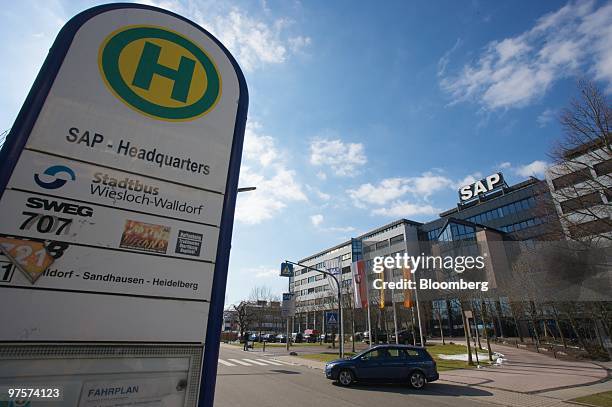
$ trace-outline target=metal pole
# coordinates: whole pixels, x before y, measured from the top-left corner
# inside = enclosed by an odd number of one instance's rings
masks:
[[[368,278],[367,270],[366,269],[365,276],[366,281],[365,284],[366,288],[367,308],[367,321],[368,325],[369,343],[369,347],[372,347],[372,337],[371,322],[370,301]]]
[[[423,334],[422,325],[421,321],[420,308],[418,296],[418,289],[415,285],[415,299],[417,311],[417,317],[418,321],[420,338],[422,347],[425,347],[425,344]],[[416,278],[416,274],[415,272],[415,276]]]
[[[338,307],[339,313],[339,332],[340,336],[339,341],[339,357],[343,359],[344,353],[344,340],[343,333],[344,331],[343,326],[342,303],[342,296],[341,287],[339,281],[334,277],[335,280],[338,286],[338,299],[339,303]]]
[[[342,306],[342,298],[341,285],[337,277],[331,273],[321,270],[313,268],[309,266],[298,263],[285,260],[285,262],[305,268],[314,271],[319,272],[325,275],[330,276],[333,278],[337,285],[338,291],[338,297],[339,305],[338,303],[339,313],[339,319],[338,323],[340,324],[340,330],[339,328],[341,339],[339,345],[339,357],[343,358],[344,354],[343,345],[343,329]],[[340,274],[341,277],[341,271]]]
[[[395,339],[395,343],[399,345],[398,326],[397,316],[396,309],[396,304],[393,300],[393,298],[392,297],[393,316],[394,321]]]
[[[287,319],[286,328],[286,350],[289,351],[290,349],[290,344],[289,339],[290,333],[289,326],[290,322],[290,318],[288,315]]]

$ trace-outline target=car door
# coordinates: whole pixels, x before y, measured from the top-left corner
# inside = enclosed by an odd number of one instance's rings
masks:
[[[404,364],[405,368],[403,377],[408,377],[408,373],[415,368],[419,368],[422,370],[427,371],[426,366],[424,366],[425,361],[420,354],[416,349],[403,349],[404,356]]]
[[[406,354],[398,348],[389,348],[387,351],[386,356],[380,363],[380,371],[381,379],[393,381],[399,380],[406,377],[407,375]]]
[[[373,349],[359,357],[355,366],[357,377],[358,379],[369,380],[376,380],[380,378],[381,372],[381,363],[384,359],[384,354],[381,350],[377,349]]]

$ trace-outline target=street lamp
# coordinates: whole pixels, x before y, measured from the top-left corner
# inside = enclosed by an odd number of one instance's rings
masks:
[[[338,305],[339,323],[340,327],[339,331],[340,335],[339,348],[339,357],[342,358],[344,357],[344,343],[343,345],[344,337],[343,317],[342,308],[342,293],[340,281],[338,279],[335,275],[329,272],[321,270],[305,265],[285,260],[285,263],[296,265],[310,270],[318,272],[333,278],[337,285],[338,291]]]
[[[237,192],[247,192],[256,190],[256,187],[244,187],[243,188],[239,188],[238,187]]]

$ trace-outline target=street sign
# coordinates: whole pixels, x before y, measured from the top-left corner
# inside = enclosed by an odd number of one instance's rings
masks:
[[[325,314],[325,321],[326,325],[332,326],[338,324],[338,313],[333,311],[326,311]]]
[[[294,293],[283,293],[282,299],[281,312],[281,316],[284,318],[292,317],[295,316],[295,300]]]
[[[282,263],[281,264],[281,269],[280,276],[283,277],[293,277],[294,273],[293,264],[284,262]]]
[[[0,372],[10,370],[13,381],[36,374],[49,385],[59,373],[84,389],[93,389],[79,399],[81,391],[66,392],[62,406],[108,403],[95,398],[95,388],[127,386],[126,374],[144,390],[130,397],[130,403],[212,407],[236,195],[248,100],[246,82],[235,60],[218,40],[190,20],[159,8],[133,4],[113,4],[91,8],[68,21],[58,36],[0,152],[0,308],[13,311],[0,314]],[[45,356],[22,346],[24,340],[45,345]],[[34,369],[46,358],[47,373]],[[168,382],[158,374],[167,371]],[[7,378],[0,374],[0,388]],[[18,347],[21,360],[14,361]],[[88,342],[86,350],[79,343]]]

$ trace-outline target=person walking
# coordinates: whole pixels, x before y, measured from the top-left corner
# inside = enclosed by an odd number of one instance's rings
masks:
[[[243,336],[243,343],[244,341],[243,347],[243,351],[248,351],[248,333],[245,332]]]

